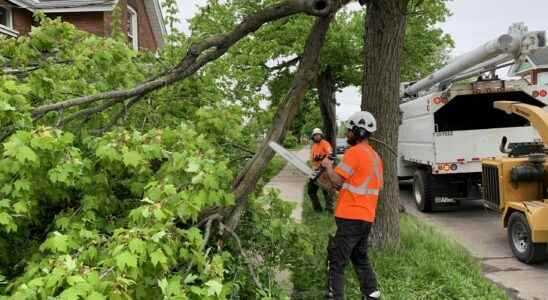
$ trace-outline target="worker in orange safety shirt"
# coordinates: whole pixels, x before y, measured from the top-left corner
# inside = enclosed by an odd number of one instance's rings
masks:
[[[329,142],[324,139],[324,135],[321,129],[315,128],[312,132],[311,137],[313,144],[311,150],[311,165],[314,170],[318,170],[321,166],[321,161],[325,158],[331,156],[333,153],[333,149]],[[313,206],[314,210],[318,212],[324,211],[321,205],[317,194],[319,189],[321,189],[324,196],[325,204],[325,210],[332,213],[333,207],[333,200],[329,192],[326,188],[320,186],[316,180],[310,180],[308,184],[308,194]]]
[[[347,262],[351,261],[358,276],[361,290],[364,300],[379,300],[381,295],[378,289],[375,274],[368,260],[368,240],[370,231],[374,222],[379,193],[383,185],[383,164],[378,154],[369,144],[369,136],[377,130],[376,120],[370,112],[360,111],[351,115],[346,124],[347,130],[347,140],[350,147],[346,150],[341,163],[334,169],[332,160],[324,159],[321,164],[326,170],[329,180],[333,184],[339,186],[340,190],[335,213],[335,220],[337,227],[336,235],[331,238],[328,247],[328,279],[326,299],[333,300],[339,300],[344,299],[344,275]]]

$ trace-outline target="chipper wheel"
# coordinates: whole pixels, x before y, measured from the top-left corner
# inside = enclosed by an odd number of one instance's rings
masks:
[[[508,223],[508,240],[513,253],[519,260],[527,264],[534,264],[543,261],[546,257],[547,244],[543,243],[533,243],[531,231],[526,216],[520,212],[515,212],[511,214]]]

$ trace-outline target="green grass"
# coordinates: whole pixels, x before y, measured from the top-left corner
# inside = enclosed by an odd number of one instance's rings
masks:
[[[489,281],[482,277],[480,267],[465,249],[433,228],[408,215],[401,215],[401,246],[397,249],[377,249],[371,250],[370,257],[379,281],[380,288],[384,299],[508,299],[505,293]],[[325,260],[328,234],[334,233],[335,227],[332,215],[313,213],[310,202],[306,197],[303,215],[303,224],[307,229],[307,236],[303,238],[308,240],[313,247],[312,253],[302,254],[308,256],[303,264],[294,266],[293,271],[294,294],[292,299],[321,299],[325,288],[326,277]],[[346,285],[346,299],[360,299],[359,287],[355,277],[353,268],[350,263],[347,268]]]

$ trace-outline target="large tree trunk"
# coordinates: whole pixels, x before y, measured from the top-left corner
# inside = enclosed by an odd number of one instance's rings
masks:
[[[336,84],[331,70],[328,66],[320,75],[317,82],[318,96],[322,118],[324,132],[326,140],[330,142],[334,150],[336,149],[337,125],[336,118],[336,98],[335,100]]]
[[[377,118],[378,130],[373,136],[387,144],[373,143],[373,145],[382,157],[384,165],[384,187],[380,197],[376,220],[372,233],[372,242],[374,246],[392,246],[399,243],[399,188],[397,178],[397,157],[387,148],[397,149],[398,129],[400,121],[399,108],[399,93],[401,56],[403,48],[408,0],[370,0],[366,2],[367,12],[365,17],[364,48],[364,76],[362,90],[362,101],[361,108],[372,113]]]

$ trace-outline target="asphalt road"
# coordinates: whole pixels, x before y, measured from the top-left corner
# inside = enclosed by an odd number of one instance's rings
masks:
[[[483,208],[480,201],[472,201],[464,203],[460,207],[446,211],[440,211],[426,214],[418,211],[412,198],[411,185],[403,185],[401,192],[401,199],[408,213],[414,215],[423,220],[434,225],[443,232],[453,237],[466,248],[482,263],[485,276],[506,290],[513,299],[540,300],[548,300],[548,262],[538,265],[532,266],[524,264],[514,258],[508,244],[505,230],[502,226],[499,214]]]

